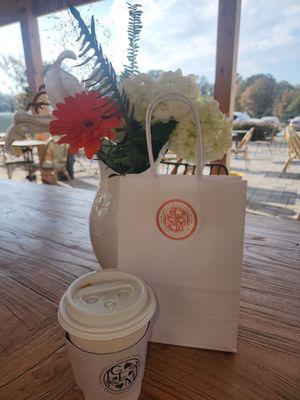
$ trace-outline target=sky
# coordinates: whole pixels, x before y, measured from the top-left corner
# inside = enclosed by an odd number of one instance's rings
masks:
[[[200,76],[205,75],[210,82],[214,82],[216,49],[218,0],[187,0],[183,2],[179,0],[138,0],[143,7],[143,29],[140,42],[139,67],[141,72],[146,72],[152,69],[174,70],[181,68],[184,74],[192,73]],[[242,0],[242,7],[237,72],[244,77],[259,73],[270,73],[278,80],[286,80],[294,84],[300,84],[300,0]],[[98,39],[103,44],[104,52],[112,62],[117,72],[121,72],[126,61],[127,37],[127,11],[126,0],[105,0],[79,8],[85,18],[94,14],[96,18]],[[43,60],[50,62],[55,60],[60,51],[69,48],[76,50],[74,31],[69,13],[62,12],[55,15],[39,17],[39,25]],[[0,53],[24,57],[19,24],[14,24],[0,28]],[[0,78],[0,91],[7,92],[9,87]]]

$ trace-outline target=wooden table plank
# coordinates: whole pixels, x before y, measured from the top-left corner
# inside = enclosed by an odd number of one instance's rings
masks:
[[[92,251],[88,233],[88,216],[94,192],[42,185],[16,183],[0,181],[0,335],[2,350],[0,357],[0,400],[84,400],[74,382],[63,339],[63,333],[57,322],[57,305],[66,288],[76,277],[96,268],[98,264]],[[245,248],[242,282],[238,350],[237,354],[233,354],[150,343],[141,400],[203,400],[300,400],[300,363],[299,359],[300,307],[299,289],[300,275],[300,222],[247,215],[246,223]]]

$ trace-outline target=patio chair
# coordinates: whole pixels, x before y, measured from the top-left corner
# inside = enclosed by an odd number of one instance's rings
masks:
[[[41,171],[43,183],[56,184],[58,183],[60,175],[61,174],[67,178],[67,180],[71,181],[71,178],[68,172],[67,167],[67,162],[69,146],[68,144],[62,144],[60,145],[56,144],[54,140],[51,137],[48,142],[40,159],[40,163],[34,164],[34,168]]]
[[[289,125],[286,129],[285,134],[286,139],[288,143],[288,157],[285,163],[282,171],[280,175],[280,176],[285,173],[286,173],[287,169],[291,163],[295,160],[300,160],[300,136],[294,128],[290,126]]]
[[[254,130],[254,129],[252,126],[244,136],[240,142],[238,144],[236,148],[232,148],[231,150],[236,156],[236,157],[240,154],[242,155],[245,161],[246,169],[248,169],[249,164],[248,149],[248,145],[252,137]]]
[[[271,158],[273,158],[273,155],[272,151],[271,146],[272,143],[276,133],[275,129],[274,127],[270,133],[264,133],[264,138],[260,140],[255,141],[256,145],[256,150],[254,156],[255,157],[259,150],[262,145],[266,145],[267,148],[270,154]]]

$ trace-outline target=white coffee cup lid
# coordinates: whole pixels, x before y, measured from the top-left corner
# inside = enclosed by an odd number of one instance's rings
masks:
[[[156,305],[155,297],[150,287],[141,279],[131,274],[115,269],[106,269],[95,272],[89,273],[79,278],[72,283],[60,301],[58,316],[59,321],[64,330],[80,338],[92,340],[106,340],[120,338],[128,335],[140,329],[148,323],[152,317],[155,311]]]

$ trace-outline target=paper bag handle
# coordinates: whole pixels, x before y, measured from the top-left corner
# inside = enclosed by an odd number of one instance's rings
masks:
[[[153,112],[155,108],[160,102],[168,100],[177,100],[183,102],[190,107],[195,122],[196,134],[196,144],[198,155],[198,166],[196,174],[198,178],[202,178],[202,161],[204,157],[201,136],[201,129],[199,113],[196,106],[192,100],[188,97],[180,93],[174,92],[167,92],[158,95],[153,98],[148,106],[146,113],[145,124],[146,135],[147,143],[148,155],[150,163],[150,169],[153,176],[157,178],[157,173],[155,167],[155,165],[152,148],[151,131],[151,120]]]

